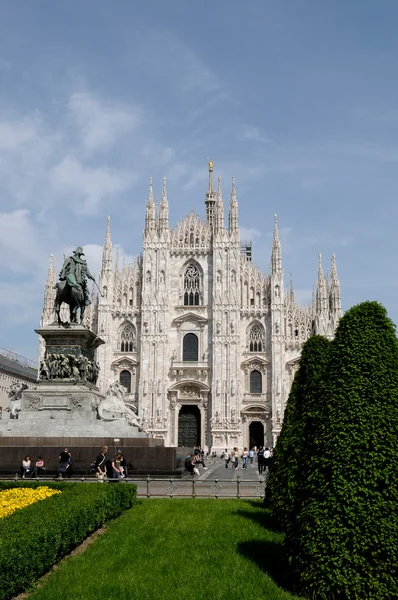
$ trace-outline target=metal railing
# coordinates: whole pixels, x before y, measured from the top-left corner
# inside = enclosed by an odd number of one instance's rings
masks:
[[[161,478],[152,478],[148,475],[145,480],[139,480],[129,479],[129,482],[134,483],[137,487],[137,497],[156,498],[154,497],[207,498],[264,498],[266,485],[268,476],[260,477],[258,481],[242,479],[238,475],[236,480],[220,479],[208,479],[202,480],[194,477],[187,479]]]
[[[137,485],[137,498],[160,498],[164,497],[193,498],[234,498],[238,499],[245,498],[264,498],[269,473],[268,470],[264,476],[260,476],[258,481],[243,479],[238,475],[235,480],[225,479],[206,479],[202,480],[195,477],[183,479],[150,477],[136,479],[127,477],[125,480],[109,479],[102,480],[101,483],[124,483]],[[16,473],[15,476],[1,479],[19,481],[55,481],[89,483],[99,483],[95,477],[72,477],[68,479],[60,477],[35,477],[24,480]]]

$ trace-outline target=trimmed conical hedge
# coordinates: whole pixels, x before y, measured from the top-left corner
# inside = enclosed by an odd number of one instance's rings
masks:
[[[304,458],[312,433],[312,419],[318,411],[318,389],[320,380],[324,376],[329,354],[330,342],[325,338],[319,335],[310,337],[303,347],[298,370],[296,373],[285,409],[284,418],[281,432],[277,441],[274,453],[273,465],[267,486],[265,504],[270,506],[272,515],[278,527],[285,532],[291,528],[297,509],[297,489],[302,477],[305,462]]]
[[[312,452],[307,462],[306,475],[301,484],[301,491],[306,499],[303,503],[294,529],[287,534],[286,541],[292,573],[298,577],[300,591],[310,598],[360,600],[392,600],[398,598],[398,343],[394,326],[383,307],[375,302],[365,302],[349,310],[341,320],[331,347],[328,373],[322,392],[322,414],[314,423]]]

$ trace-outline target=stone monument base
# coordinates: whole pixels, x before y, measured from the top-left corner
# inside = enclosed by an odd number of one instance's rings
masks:
[[[85,437],[102,438],[106,437],[117,438],[148,438],[147,434],[139,431],[137,427],[131,426],[121,414],[110,415],[114,420],[100,420],[97,413],[97,406],[104,397],[95,386],[88,383],[82,384],[64,381],[59,383],[49,382],[40,382],[35,390],[25,390],[22,395],[22,406],[17,418],[4,417],[0,422],[0,435],[10,437],[59,437],[80,438]]]

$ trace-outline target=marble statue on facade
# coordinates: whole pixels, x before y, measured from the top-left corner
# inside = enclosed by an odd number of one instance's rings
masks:
[[[105,397],[99,404],[97,408],[99,418],[102,420],[109,421],[115,420],[121,418],[125,418],[130,425],[137,427],[139,431],[143,431],[143,427],[138,418],[135,412],[136,408],[132,403],[127,402],[125,397],[126,393],[126,389],[118,382],[114,382],[109,387]]]
[[[22,404],[22,394],[24,390],[28,389],[28,385],[25,383],[18,382],[13,384],[10,388],[8,392],[9,403],[9,407],[7,409],[10,413],[11,418],[18,418],[18,414],[21,410]]]

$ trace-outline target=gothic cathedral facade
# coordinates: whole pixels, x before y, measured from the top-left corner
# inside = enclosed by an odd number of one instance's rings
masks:
[[[316,294],[310,306],[297,306],[292,285],[285,293],[280,243],[276,217],[269,275],[259,270],[251,260],[251,245],[241,244],[235,183],[233,179],[227,228],[224,219],[224,204],[219,177],[216,190],[213,181],[213,165],[209,162],[209,182],[205,200],[206,220],[191,212],[173,228],[169,227],[168,204],[165,178],[160,206],[155,206],[151,179],[147,204],[142,253],[134,263],[119,269],[118,255],[114,265],[109,218],[104,246],[99,286],[103,295],[98,297],[93,288],[92,303],[86,314],[86,324],[106,342],[96,352],[101,369],[99,381],[100,392],[105,393],[110,383],[118,379],[125,387],[128,399],[137,406],[139,418],[151,436],[164,440],[166,446],[206,445],[213,450],[275,443],[281,428],[285,406],[304,342],[315,332],[332,338],[342,312],[339,281],[333,254],[330,277],[324,275],[320,255]],[[52,256],[46,288],[41,325],[53,322],[53,287],[56,279],[55,262]]]

